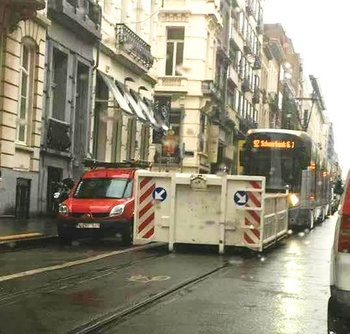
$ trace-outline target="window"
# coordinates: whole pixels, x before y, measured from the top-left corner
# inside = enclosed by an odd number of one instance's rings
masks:
[[[84,198],[88,199],[95,198],[103,199],[110,198],[116,199],[121,198],[130,198],[132,194],[132,183],[130,180],[122,178],[93,178],[89,179],[85,179],[81,180],[76,189],[74,194],[74,198]]]
[[[228,43],[230,35],[230,18],[228,13],[227,12],[224,16],[223,21],[223,45],[226,50],[228,49]]]
[[[67,90],[67,70],[68,56],[66,53],[62,52],[55,48],[53,48],[52,70],[51,87],[51,109],[52,117],[58,120],[65,121],[66,100]]]
[[[169,122],[170,126],[177,136],[181,136],[181,111],[179,110],[171,110],[169,117]]]
[[[89,94],[89,68],[85,65],[78,61],[76,83],[76,96],[75,111],[74,134],[75,138],[74,139],[76,143],[79,143],[79,145],[74,145],[74,149],[76,154],[80,154],[84,155],[86,149],[87,131],[86,112],[88,109],[90,95]]]
[[[235,107],[235,103],[236,105],[235,100],[236,96],[235,94],[235,90],[232,90],[228,89],[227,92],[227,103],[230,107],[234,109]]]
[[[34,89],[34,52],[35,54],[34,42],[29,39],[25,38],[22,40],[21,57],[20,78],[19,95],[18,122],[16,139],[18,142],[27,143],[28,138],[29,126],[31,118]]]
[[[136,147],[135,143],[136,133],[136,119],[134,118],[130,118],[128,119],[127,128],[127,137],[126,160],[130,160],[135,158],[135,151]]]
[[[108,104],[107,102],[109,98],[109,91],[107,86],[101,77],[97,75],[96,82],[96,97],[95,104],[94,127],[94,144],[93,151],[94,157],[98,160],[104,161],[106,158],[107,136],[107,126],[106,117],[108,109]]]
[[[178,28],[168,28],[167,33],[167,50],[166,65],[166,69],[165,74],[171,76],[181,76],[182,74],[179,68],[183,63],[184,47],[184,27]]]
[[[260,77],[257,75],[255,75],[254,78],[254,88],[256,91],[260,89]]]
[[[246,23],[246,19],[244,14],[242,13],[244,12],[240,12],[238,22],[239,20],[239,31],[241,35],[244,35],[245,27]]]
[[[200,117],[200,122],[199,141],[199,152],[207,153],[207,133],[206,128],[207,118],[205,114],[201,112]]]
[[[121,157],[121,149],[122,133],[123,129],[122,124],[122,115],[120,110],[115,105],[114,114],[115,121],[113,129],[112,152],[112,161],[120,161]]]
[[[235,92],[235,103],[234,107],[236,112],[239,113],[240,111],[240,106],[241,96],[239,91],[237,89]]]
[[[181,141],[181,133],[182,115],[180,110],[171,110],[169,117],[169,130],[166,135],[165,140],[162,147],[162,156],[167,158],[167,162],[173,163],[177,163],[180,161],[181,155],[180,145]]]
[[[140,160],[147,161],[148,161],[149,140],[150,134],[150,129],[148,125],[143,124],[141,130],[141,135],[140,154]]]

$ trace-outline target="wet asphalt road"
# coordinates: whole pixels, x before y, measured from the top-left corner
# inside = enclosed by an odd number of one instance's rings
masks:
[[[329,259],[335,221],[334,217],[314,229],[311,233],[298,233],[275,249],[268,252],[262,257],[243,259],[237,256],[231,256],[230,261],[231,265],[227,268],[192,288],[181,292],[159,304],[131,317],[115,327],[105,332],[109,334],[144,334],[153,333],[210,334],[214,333],[231,334],[317,334],[326,333],[327,303],[329,296]]]
[[[309,233],[296,234],[262,256],[232,253],[224,258],[220,257],[214,252],[186,249],[174,254],[168,254],[164,248],[112,255],[97,261],[51,271],[45,271],[25,277],[17,277],[1,282],[1,277],[36,268],[41,268],[111,252],[122,248],[114,245],[89,245],[67,248],[51,247],[40,249],[26,250],[0,254],[0,333],[64,333],[112,311],[125,309],[140,301],[218,267],[227,259],[230,265],[199,283],[164,299],[159,303],[127,318],[116,326],[109,329],[107,333],[139,334],[156,333],[190,333],[235,333],[239,334],[306,333],[317,334],[326,333],[326,312],[329,293],[329,257],[335,222],[334,216]]]

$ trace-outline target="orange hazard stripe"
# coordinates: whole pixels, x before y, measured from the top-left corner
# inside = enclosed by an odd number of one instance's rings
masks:
[[[256,207],[260,207],[261,205],[261,201],[257,198],[253,192],[247,192],[249,200],[250,200],[254,203]]]
[[[256,222],[260,224],[260,218],[259,213],[258,215],[256,211],[248,210],[247,211],[250,215]]]
[[[143,222],[139,225],[138,230],[139,233],[143,231],[148,225],[154,221],[154,220],[155,215],[153,211]]]
[[[257,189],[261,189],[261,184],[255,181],[249,181],[249,182],[253,188]]]
[[[154,205],[153,201],[151,201],[146,205],[144,206],[146,207],[141,208],[143,209],[139,211],[139,218],[141,218],[146,214],[148,210],[152,208]]]
[[[142,187],[143,188],[153,179],[149,178],[144,178],[140,183],[140,188],[142,191]]]
[[[251,231],[259,240],[260,238],[260,231],[259,231],[255,229],[251,229]]]
[[[255,244],[255,242],[251,239],[247,233],[244,234],[244,239],[247,243],[251,244]]]
[[[142,237],[146,239],[147,239],[151,237],[152,235],[153,237],[154,231],[154,227],[153,227]]]
[[[151,195],[155,188],[155,185],[154,184],[148,189],[140,196],[139,203],[142,203],[145,199]]]

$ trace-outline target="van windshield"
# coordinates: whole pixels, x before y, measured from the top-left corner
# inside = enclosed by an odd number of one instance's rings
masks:
[[[95,198],[93,199],[116,198],[130,198],[132,195],[132,180],[123,178],[97,178],[93,179],[84,179],[80,181],[74,193],[73,198],[84,198],[88,199]]]

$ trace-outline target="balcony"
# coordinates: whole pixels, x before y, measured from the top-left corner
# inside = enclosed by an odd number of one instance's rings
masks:
[[[245,133],[250,129],[252,129],[257,128],[257,124],[252,118],[248,117],[249,118],[245,118],[241,119],[239,126],[239,130],[244,133]]]
[[[255,56],[255,57],[253,65],[253,70],[260,70],[262,68],[262,64],[261,59],[259,56]]]
[[[237,87],[239,82],[239,77],[237,72],[233,66],[230,66],[228,70],[228,75],[227,80],[228,78],[228,83],[232,85],[233,87]]]
[[[7,31],[11,32],[15,30],[18,23],[22,20],[31,19],[35,17],[37,11],[45,8],[45,0],[18,0],[4,1],[2,0],[0,6],[0,31]]]
[[[222,107],[218,105],[214,105],[210,114],[212,121],[213,124],[218,125],[224,126],[227,125],[228,117],[227,113],[225,109],[226,108],[220,108]]]
[[[240,34],[236,29],[232,29],[232,35],[229,41],[230,45],[230,49],[235,49],[242,50],[244,46],[244,42],[243,38]]]
[[[202,94],[205,95],[216,98],[216,99],[220,100],[222,96],[222,93],[218,86],[215,84],[213,80],[206,80],[202,81]]]
[[[241,86],[241,90],[242,88],[243,93],[251,92],[252,91],[249,77],[247,78],[245,78],[242,83]]]
[[[263,34],[264,30],[264,26],[262,22],[262,19],[259,19],[257,23],[256,30],[259,35]]]
[[[172,92],[187,93],[188,91],[188,79],[187,77],[177,76],[165,76],[163,77],[158,77],[157,90],[159,90],[167,92]]]
[[[53,119],[49,119],[48,124],[48,129],[46,143],[46,148],[62,152],[68,152],[71,146],[70,129],[70,125]]]
[[[151,53],[151,48],[148,44],[129,28],[124,24],[117,24],[115,29],[116,31],[116,37],[117,57],[124,65],[128,67],[132,70],[141,73],[146,73],[153,65],[154,59]],[[136,69],[137,64],[139,69]]]
[[[254,14],[253,5],[252,7],[252,2],[249,0],[247,0],[245,1],[246,5],[246,12],[248,16],[250,16]]]
[[[217,50],[217,61],[218,63],[223,65],[226,68],[231,64],[231,60],[228,53],[228,46],[225,50],[222,46],[219,46]]]
[[[260,102],[260,92],[258,88],[257,87],[254,91],[252,98],[252,103],[255,104],[259,104]]]
[[[263,104],[267,104],[268,102],[268,98],[267,91],[264,89],[263,88],[262,95],[262,102]]]
[[[69,30],[77,33],[82,38],[92,42],[101,38],[101,24],[102,10],[100,6],[92,0],[48,0],[48,13],[50,18],[54,18],[62,24],[69,28]]]
[[[245,55],[249,55],[253,53],[253,50],[250,44],[251,43],[246,42],[244,45],[243,50]]]

